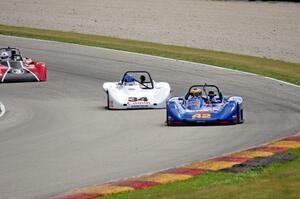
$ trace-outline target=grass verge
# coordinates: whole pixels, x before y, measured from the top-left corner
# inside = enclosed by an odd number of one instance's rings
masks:
[[[123,39],[118,38],[94,35],[76,33],[32,28],[11,26],[5,25],[0,25],[0,34],[7,35],[24,37],[33,38],[79,44],[84,45],[100,47],[147,54],[176,59],[190,61],[207,64],[249,72],[273,78],[300,85],[300,64],[286,62],[282,61],[243,55],[201,49],[170,45]]]
[[[300,149],[295,149],[285,153],[297,154],[298,158],[296,160],[282,164],[272,164],[269,166],[253,171],[242,173],[229,173],[223,172],[209,173],[183,181],[173,183],[137,191],[117,194],[109,195],[103,198],[108,199],[141,199],[139,198],[148,199],[181,199],[185,198],[190,199],[195,199],[199,198],[208,199],[232,199],[236,198],[251,199],[288,199],[299,198],[300,192]]]

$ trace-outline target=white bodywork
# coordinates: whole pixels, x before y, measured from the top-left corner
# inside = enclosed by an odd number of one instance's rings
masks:
[[[5,108],[3,104],[0,102],[0,117],[2,117],[3,116],[5,112]]]
[[[146,89],[140,84],[136,82],[130,83],[125,83],[121,84],[120,82],[106,82],[103,84],[103,88],[106,93],[107,100],[106,101],[108,109],[128,109],[161,108],[166,108],[166,101],[170,98],[171,94],[171,89],[169,84],[165,82],[153,82],[154,88],[152,89]]]

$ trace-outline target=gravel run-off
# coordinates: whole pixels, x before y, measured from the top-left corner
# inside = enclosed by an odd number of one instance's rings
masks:
[[[284,3],[220,1],[186,0],[89,0],[82,1],[78,0],[64,0],[60,1],[48,0],[12,0],[1,2],[0,24],[33,27],[94,34],[171,44],[251,55],[300,63],[300,3]]]

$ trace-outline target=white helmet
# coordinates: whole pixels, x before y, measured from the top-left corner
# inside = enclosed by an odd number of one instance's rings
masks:
[[[2,52],[0,56],[2,59],[6,59],[9,58],[9,54],[8,53],[4,51],[5,52]]]

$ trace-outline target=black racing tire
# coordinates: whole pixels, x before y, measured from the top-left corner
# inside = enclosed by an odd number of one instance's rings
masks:
[[[244,112],[242,108],[240,111],[240,117],[239,124],[245,123],[244,122]]]
[[[109,110],[111,110],[110,106],[109,105],[109,92],[107,90],[106,94],[107,92],[107,107],[105,107]]]
[[[168,115],[169,117],[168,111],[166,111],[166,122],[167,126],[173,126],[172,122],[170,121]]]

